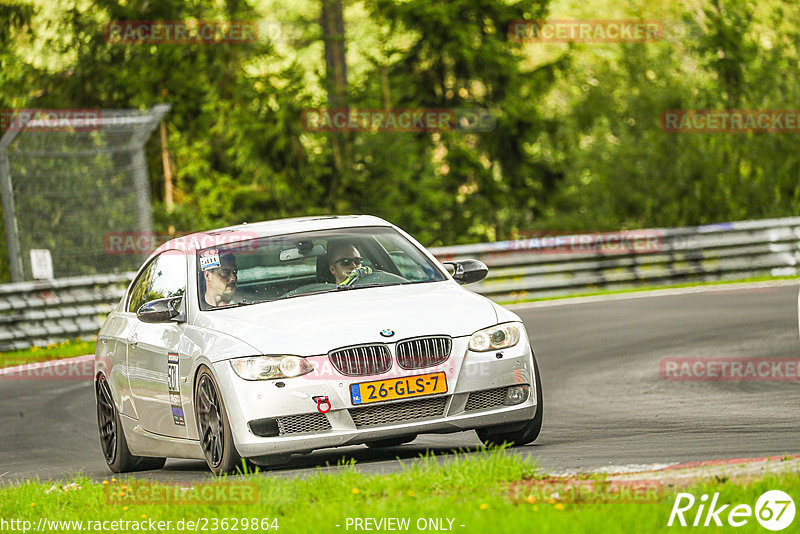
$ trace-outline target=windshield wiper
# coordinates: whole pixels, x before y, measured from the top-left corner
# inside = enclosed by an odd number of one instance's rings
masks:
[[[251,301],[244,299],[236,303],[236,307],[252,305],[260,303],[266,301]]]
[[[335,292],[336,290],[334,287],[329,289],[325,289],[308,292],[304,292],[298,293],[291,295],[284,295],[274,300],[279,300],[303,296],[313,295],[326,293],[331,292]],[[268,301],[262,301],[265,302],[270,302]]]
[[[383,283],[363,284],[346,286],[344,285],[337,286],[337,290],[348,290],[364,288],[381,287],[385,287],[397,285],[403,285],[403,282],[386,282],[388,283]]]

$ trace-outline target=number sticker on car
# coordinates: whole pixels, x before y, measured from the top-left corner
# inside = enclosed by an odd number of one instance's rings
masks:
[[[446,376],[444,372],[430,374],[353,384],[350,387],[352,403],[355,405],[399,399],[445,393],[447,392]]]
[[[168,353],[168,366],[167,373],[168,389],[170,397],[170,401],[174,424],[180,426],[185,426],[185,420],[178,383],[179,363],[179,354]]]

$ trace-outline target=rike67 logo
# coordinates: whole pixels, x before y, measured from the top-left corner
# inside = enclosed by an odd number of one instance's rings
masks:
[[[697,527],[722,526],[726,523],[732,527],[741,527],[747,524],[754,517],[762,527],[772,531],[782,531],[792,524],[796,512],[794,500],[785,492],[778,490],[771,490],[762,494],[757,500],[753,508],[748,504],[738,504],[733,506],[729,503],[719,505],[719,492],[714,493],[710,501],[708,494],[703,494],[698,500],[691,493],[677,493],[667,526],[679,525]]]

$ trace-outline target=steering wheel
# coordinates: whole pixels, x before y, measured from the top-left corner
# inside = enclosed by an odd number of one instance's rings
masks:
[[[357,287],[361,285],[386,284],[388,285],[393,284],[404,284],[410,282],[407,279],[392,273],[386,271],[375,269],[369,274],[358,278],[351,283],[351,287]]]
[[[359,280],[365,277],[372,275],[373,269],[366,265],[362,265],[361,267],[355,268],[347,278],[338,284],[340,286],[350,286],[354,284]]]
[[[315,292],[320,291],[324,291],[336,289],[337,286],[334,284],[326,282],[319,282],[317,283],[307,284],[294,289],[289,291],[282,295],[284,297],[290,297],[296,295]]]

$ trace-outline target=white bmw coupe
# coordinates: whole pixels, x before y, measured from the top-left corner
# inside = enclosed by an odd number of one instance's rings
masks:
[[[409,235],[384,220],[367,215],[279,220],[238,226],[178,238],[164,244],[147,259],[98,334],[95,369],[97,412],[103,454],[112,472],[162,468],[167,458],[205,459],[213,474],[229,473],[249,464],[270,465],[295,453],[355,444],[379,447],[404,444],[422,433],[446,433],[475,429],[483,443],[528,444],[537,438],[543,421],[542,390],[536,361],[520,318],[495,303],[460,286],[485,278],[488,268],[476,259],[443,264]]]

